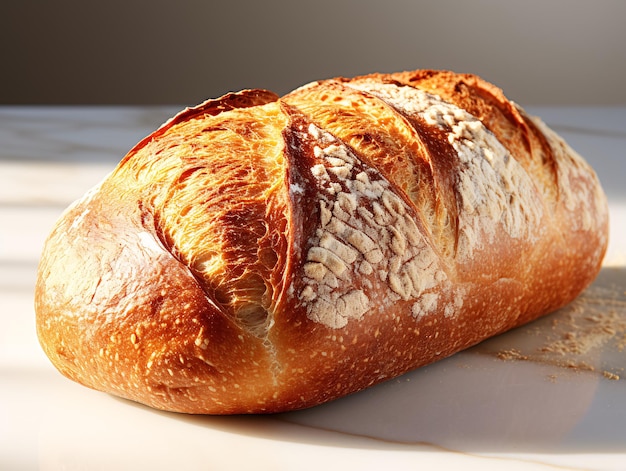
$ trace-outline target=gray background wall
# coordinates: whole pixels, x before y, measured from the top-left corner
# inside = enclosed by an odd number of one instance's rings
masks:
[[[296,1],[108,0],[104,1],[40,0],[5,1],[0,11],[0,46],[2,53],[0,80],[0,103],[109,104],[191,104],[240,88],[257,87],[284,93],[311,80],[335,76],[425,68],[441,68],[476,73],[502,87],[509,97],[523,104],[626,104],[626,1],[618,0],[423,0],[318,0]]]

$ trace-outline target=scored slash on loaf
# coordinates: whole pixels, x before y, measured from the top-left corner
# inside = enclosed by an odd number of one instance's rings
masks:
[[[47,240],[40,263],[35,302],[39,340],[49,359],[64,375],[84,385],[160,409],[180,412],[219,414],[280,412],[314,406],[347,395],[447,356],[559,308],[574,299],[597,275],[607,246],[608,212],[606,199],[594,171],[545,124],[505,98],[501,90],[475,76],[444,71],[418,71],[316,81],[281,97],[262,89],[232,93],[181,112],[135,146],[104,181],[65,211]]]

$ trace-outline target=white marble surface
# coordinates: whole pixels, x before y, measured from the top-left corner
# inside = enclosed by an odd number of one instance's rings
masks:
[[[595,166],[609,197],[612,222],[610,248],[600,277],[579,302],[541,321],[489,341],[477,347],[358,394],[310,410],[268,417],[192,417],[158,412],[87,389],[61,377],[46,360],[35,338],[33,292],[37,262],[45,236],[65,207],[113,169],[125,152],[177,110],[170,107],[0,107],[0,362],[0,469],[187,469],[304,469],[419,469],[577,469],[626,470],[626,272],[626,107],[535,107],[528,110],[541,116]],[[543,348],[570,335],[575,326],[577,333],[596,329],[596,343],[583,351],[571,350],[557,356]],[[604,325],[597,320],[610,315],[613,323]]]

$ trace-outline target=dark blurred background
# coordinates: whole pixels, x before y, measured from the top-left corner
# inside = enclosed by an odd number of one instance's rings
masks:
[[[0,46],[2,53],[0,80],[0,104],[193,104],[229,91],[245,88],[267,88],[281,94],[310,81],[329,77],[424,68],[439,68],[476,73],[502,87],[509,97],[523,104],[626,104],[626,1],[620,0],[417,0],[319,0],[297,1],[109,0],[105,1],[49,0],[4,1],[0,11]]]

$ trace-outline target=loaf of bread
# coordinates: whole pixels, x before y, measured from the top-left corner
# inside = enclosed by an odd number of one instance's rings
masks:
[[[608,243],[608,212],[606,199],[594,171],[544,123],[505,98],[501,90],[473,75],[426,70],[316,81],[281,97],[265,90],[245,90],[184,110],[135,146],[105,180],[66,210],[47,240],[40,263],[35,299],[37,330],[42,348],[61,373],[84,385],[163,410],[213,414],[269,413],[310,407],[350,394],[447,356],[548,313],[572,301],[597,275]]]

